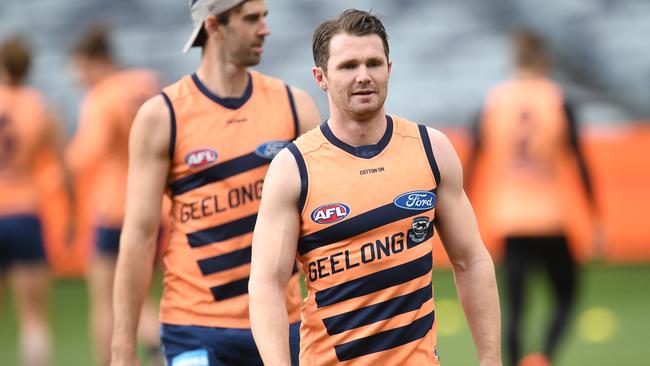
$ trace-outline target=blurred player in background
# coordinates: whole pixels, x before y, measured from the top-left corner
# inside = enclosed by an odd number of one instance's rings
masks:
[[[252,233],[256,219],[264,177],[272,158],[301,132],[319,124],[320,115],[312,99],[304,92],[276,79],[248,69],[260,62],[265,39],[270,33],[266,20],[267,8],[264,0],[189,0],[189,9],[194,25],[194,30],[185,48],[202,47],[201,63],[196,72],[165,88],[163,93],[147,101],[139,111],[131,133],[126,217],[115,281],[115,314],[112,365],[137,365],[134,338],[142,301],[150,285],[161,199],[164,192],[172,198],[172,218],[171,239],[163,260],[165,265],[164,292],[161,304],[161,341],[168,365],[262,365],[250,328],[248,305],[248,281],[250,266]],[[293,273],[291,284],[287,289],[293,359],[297,365],[299,309],[301,300],[298,273]]]
[[[499,304],[493,263],[481,240],[473,212],[463,189],[461,164],[449,140],[440,132],[398,117],[386,115],[384,108],[391,66],[386,30],[379,19],[368,12],[351,9],[317,26],[313,36],[314,79],[328,95],[330,118],[324,123],[302,136],[277,156],[269,169],[253,240],[253,253],[250,286],[251,320],[256,341],[267,365],[290,365],[285,290],[297,256],[307,276],[308,297],[302,311],[300,365],[439,365],[437,346],[437,316],[434,312],[432,277],[434,223],[439,232],[452,263],[458,291],[476,346],[481,365],[501,365]]]
[[[39,161],[43,154],[51,153],[62,163],[61,148],[58,127],[39,92],[24,85],[31,65],[31,52],[20,37],[5,39],[0,46],[0,296],[6,275],[14,290],[19,321],[20,337],[20,358],[23,365],[48,365],[51,358],[51,344],[48,326],[47,306],[49,295],[50,277],[44,249],[43,235],[38,213],[39,193],[37,189],[36,172]],[[70,199],[72,190],[67,174],[63,174]]]
[[[566,199],[563,195],[565,181],[561,179],[562,164],[577,162],[588,198],[594,207],[593,191],[579,144],[578,128],[572,108],[566,101],[559,86],[549,79],[550,61],[541,38],[531,32],[523,31],[515,35],[516,68],[514,78],[495,87],[489,94],[479,122],[475,129],[474,148],[468,164],[468,177],[473,175],[471,171],[479,154],[491,168],[490,206],[499,231],[505,239],[505,272],[508,297],[507,326],[506,338],[508,347],[507,357],[511,366],[517,365],[521,357],[521,344],[523,336],[521,322],[524,306],[526,276],[532,265],[540,265],[548,272],[556,302],[553,316],[549,324],[542,353],[528,356],[521,364],[548,365],[567,326],[576,293],[576,263],[567,242],[566,229]],[[596,225],[595,239],[600,240],[600,225]]]
[[[93,226],[94,250],[87,272],[90,297],[90,321],[92,334],[94,338],[96,355],[101,365],[108,365],[110,361],[110,347],[112,320],[112,297],[113,281],[125,208],[128,158],[128,138],[133,120],[139,107],[160,90],[157,76],[154,72],[144,69],[119,69],[110,47],[107,30],[99,25],[89,29],[82,37],[72,51],[72,63],[79,83],[88,89],[81,105],[78,130],[67,151],[68,162],[77,176],[91,176],[88,201],[82,203],[91,205],[89,223]],[[143,310],[140,331],[141,338],[151,357],[159,353],[158,324],[153,304],[149,303]]]

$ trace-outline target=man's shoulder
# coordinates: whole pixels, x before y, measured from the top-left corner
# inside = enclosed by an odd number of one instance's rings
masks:
[[[285,81],[276,77],[265,74],[255,70],[248,70],[252,78],[254,83],[260,88],[267,91],[279,91],[286,94],[289,86]]]
[[[185,75],[180,78],[174,82],[163,87],[162,91],[171,101],[183,98],[191,95],[194,90],[191,86],[192,80],[192,75]]]
[[[426,124],[418,122],[396,115],[389,115],[393,122],[393,127],[394,133],[404,136],[416,137],[421,136],[422,133],[431,128],[426,125]]]
[[[256,78],[264,81],[268,83],[272,83],[285,85],[285,82],[281,79],[277,77],[273,76],[267,74],[257,70],[249,69],[248,71],[251,76],[255,79]]]
[[[0,97],[6,100],[18,100],[28,105],[34,105],[36,104],[41,105],[45,105],[45,99],[43,93],[39,90],[33,87],[28,86],[12,87],[0,85]]]
[[[525,92],[532,94],[552,95],[561,98],[563,97],[563,93],[561,85],[552,79],[547,77],[538,77],[534,78],[522,79],[514,78],[502,81],[491,87],[487,94],[486,99],[487,103],[495,103],[504,100],[509,100],[514,96],[518,96]]]
[[[319,149],[323,144],[326,140],[323,134],[319,125],[304,133],[300,136],[293,142],[301,153],[302,155],[306,154],[311,153]]]

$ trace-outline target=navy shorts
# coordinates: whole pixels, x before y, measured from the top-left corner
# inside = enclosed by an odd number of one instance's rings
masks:
[[[117,257],[119,253],[119,248],[121,232],[121,227],[96,226],[95,231],[95,253],[101,255],[111,257]],[[162,230],[159,230],[157,239],[158,243],[156,244],[160,245],[161,236]]]
[[[42,232],[40,221],[35,215],[20,215],[18,216],[8,216],[0,217],[0,271],[3,271],[15,263],[42,263],[46,262]]]
[[[105,256],[116,257],[119,252],[119,246],[121,231],[121,227],[110,227],[98,226],[95,230],[96,253],[100,255]]]
[[[250,329],[220,328],[161,324],[161,345],[168,366],[186,365],[201,366],[263,366],[263,364]],[[290,325],[290,344],[292,365],[297,366],[299,354],[299,334],[300,322]]]

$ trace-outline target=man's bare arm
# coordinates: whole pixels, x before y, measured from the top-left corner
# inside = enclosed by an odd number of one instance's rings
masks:
[[[462,304],[477,348],[480,365],[501,365],[500,337],[501,331],[499,304],[494,267],[492,260],[481,239],[473,210],[464,190],[461,164],[452,145],[442,133],[429,128],[429,134],[432,146],[441,174],[441,182],[437,192],[438,202],[436,213],[437,225],[445,248],[452,263],[459,297]]]
[[[129,150],[129,162],[125,219],[120,240],[120,250],[116,269],[114,289],[114,315],[112,349],[112,365],[130,365],[137,364],[136,349],[136,336],[140,311],[151,281],[160,218],[162,197],[169,168],[170,119],[169,111],[161,95],[157,96],[143,104],[135,119],[130,133]]]
[[[261,204],[253,237],[251,271],[249,285],[251,326],[255,340],[265,365],[274,366],[291,365],[289,342],[289,325],[286,306],[285,290],[291,276],[296,253],[300,219],[298,209],[298,199],[300,192],[300,175],[294,158],[286,148],[273,161],[266,176]]]
[[[322,121],[320,112],[312,97],[304,91],[295,87],[291,87],[291,90],[294,97],[294,101],[296,105],[296,110],[298,117],[300,132],[299,130],[299,135],[304,133],[318,126]]]

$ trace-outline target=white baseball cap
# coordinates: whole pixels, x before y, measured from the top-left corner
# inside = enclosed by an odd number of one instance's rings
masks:
[[[199,34],[203,26],[204,20],[211,15],[217,15],[231,9],[245,1],[246,0],[189,0],[188,3],[189,12],[192,19],[194,28],[189,39],[188,40],[183,49],[183,53],[187,53],[191,48],[197,46],[196,41]]]

